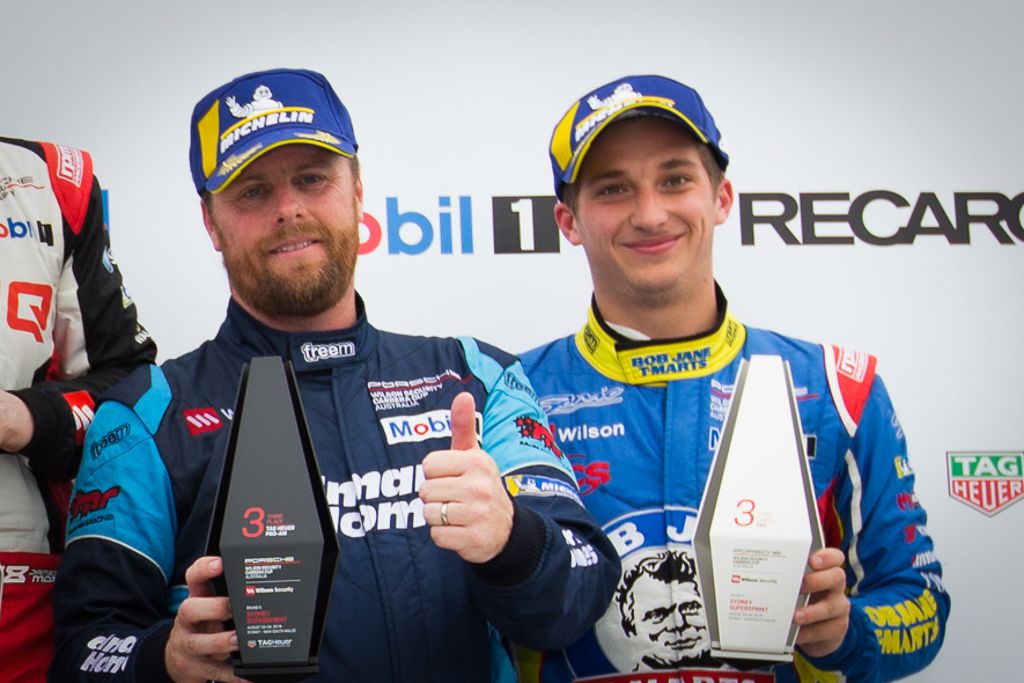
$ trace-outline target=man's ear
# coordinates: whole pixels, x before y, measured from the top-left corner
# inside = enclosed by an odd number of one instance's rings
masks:
[[[716,225],[722,224],[727,219],[734,201],[734,191],[731,182],[728,178],[723,178],[719,186],[717,194],[717,200]]]
[[[554,217],[559,229],[569,242],[576,246],[580,245],[581,241],[574,212],[570,206],[564,202],[558,202],[554,208]]]
[[[222,251],[222,245],[212,217],[212,213],[207,201],[201,199],[200,201],[204,225],[210,239],[216,251]]]
[[[356,177],[354,183],[357,209],[360,221],[362,220],[363,214],[363,201],[364,193],[361,177]]]

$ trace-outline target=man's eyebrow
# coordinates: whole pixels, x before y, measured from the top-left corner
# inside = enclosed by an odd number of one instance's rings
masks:
[[[592,183],[625,177],[626,174],[624,170],[620,169],[614,169],[614,168],[602,173],[583,179],[585,183]]]
[[[695,167],[700,166],[698,162],[691,159],[679,158],[672,158],[662,162],[658,167],[663,170],[672,170],[685,167]]]
[[[334,165],[331,159],[314,159],[298,164],[295,168],[300,171],[307,170],[311,168],[332,168]]]
[[[700,167],[700,163],[694,160],[678,157],[673,157],[660,163],[658,167],[659,171],[667,171]],[[593,183],[622,178],[627,176],[626,170],[619,168],[612,168],[606,171],[582,179],[584,183]]]
[[[295,165],[293,172],[299,172],[297,173],[307,172],[312,170],[326,172],[333,168],[331,164],[325,160],[314,160]],[[240,179],[262,181],[271,174],[264,171],[253,171],[237,178]]]

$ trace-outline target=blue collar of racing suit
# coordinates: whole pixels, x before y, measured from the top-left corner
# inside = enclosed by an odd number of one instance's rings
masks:
[[[251,316],[232,298],[229,303],[226,318],[219,333],[220,337],[234,346],[247,359],[256,356],[279,356],[287,361],[291,361],[296,373],[327,370],[365,361],[376,349],[378,332],[367,322],[364,301],[356,294],[357,321],[352,327],[338,330],[297,332],[287,332],[268,327]]]

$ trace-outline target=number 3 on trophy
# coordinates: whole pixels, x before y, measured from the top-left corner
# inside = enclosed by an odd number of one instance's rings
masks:
[[[737,526],[744,527],[752,525],[755,521],[754,512],[756,505],[754,501],[750,499],[741,499],[737,504],[738,515],[734,517],[734,522]]]
[[[242,516],[249,522],[248,527],[243,526],[242,531],[243,536],[250,538],[256,538],[262,536],[265,530],[264,522],[265,514],[265,510],[261,507],[249,507]]]

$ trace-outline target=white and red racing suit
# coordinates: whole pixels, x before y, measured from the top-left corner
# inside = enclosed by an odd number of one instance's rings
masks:
[[[30,443],[19,453],[0,452],[0,683],[43,680],[53,652],[50,594],[61,554],[68,498],[81,453],[81,444],[99,393],[129,373],[136,366],[156,360],[156,346],[138,322],[135,306],[123,289],[120,271],[110,256],[101,191],[93,175],[89,153],[65,146],[0,137],[0,389],[15,394],[27,405],[35,427]]]

